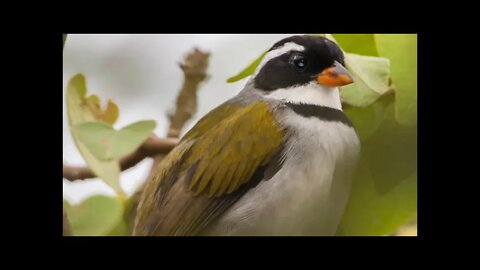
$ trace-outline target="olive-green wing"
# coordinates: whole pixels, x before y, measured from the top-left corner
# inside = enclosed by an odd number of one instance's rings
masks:
[[[261,102],[256,102],[251,104],[242,106],[229,103],[225,103],[208,114],[193,127],[184,137],[179,144],[163,161],[157,177],[152,178],[147,184],[138,209],[135,230],[136,235],[191,235],[199,233],[215,219],[242,196],[252,185],[264,178],[264,174],[271,170],[273,161],[277,161],[285,131],[274,118],[271,109],[267,103]]]

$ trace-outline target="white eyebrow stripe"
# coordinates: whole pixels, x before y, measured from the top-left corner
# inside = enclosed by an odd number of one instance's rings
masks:
[[[274,50],[270,51],[265,55],[252,76],[253,79],[268,61],[281,55],[287,53],[291,51],[304,51],[305,49],[304,47],[293,42],[287,42],[282,46]]]

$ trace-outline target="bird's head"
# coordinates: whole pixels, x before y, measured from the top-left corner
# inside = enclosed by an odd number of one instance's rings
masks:
[[[321,105],[341,109],[341,105],[338,87],[350,84],[354,81],[351,76],[344,66],[344,56],[342,50],[332,41],[320,36],[292,36],[279,41],[273,45],[265,55],[252,76],[251,81],[255,89],[259,90],[263,96],[295,103],[303,103]]]

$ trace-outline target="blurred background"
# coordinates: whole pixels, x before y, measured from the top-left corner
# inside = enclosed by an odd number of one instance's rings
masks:
[[[168,128],[167,110],[172,108],[183,81],[183,74],[178,65],[185,55],[195,47],[210,53],[208,72],[210,76],[199,88],[198,112],[187,125],[183,132],[188,130],[199,118],[215,107],[236,94],[243,88],[245,80],[228,85],[226,79],[241,70],[277,41],[292,34],[252,35],[187,35],[173,34],[137,35],[115,34],[101,35],[69,34],[63,53],[63,97],[65,101],[65,91],[68,80],[78,73],[83,73],[87,79],[87,91],[97,94],[104,105],[108,97],[120,106],[120,115],[114,127],[119,128],[136,121],[148,119],[156,120],[157,124],[155,132],[158,136],[165,136]],[[86,181],[63,181],[63,194],[65,199],[74,205],[93,194],[115,195],[112,189],[98,178]],[[121,173],[121,186],[127,195],[131,195],[146,179],[152,163],[152,159],[145,159],[134,167]],[[68,119],[64,102],[63,107],[63,162],[69,165],[86,165],[73,142],[68,125]]]

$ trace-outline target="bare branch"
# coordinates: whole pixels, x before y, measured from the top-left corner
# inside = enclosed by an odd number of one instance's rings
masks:
[[[123,171],[134,166],[147,157],[151,157],[155,156],[159,154],[165,154],[169,152],[178,143],[178,139],[174,138],[159,138],[152,134],[136,151],[121,159],[120,162],[120,167],[122,171]],[[87,167],[79,166],[70,166],[63,164],[63,177],[69,181],[82,180],[90,178],[95,178],[96,176],[92,170]]]
[[[175,111],[172,115],[168,115],[170,122],[170,127],[168,133],[168,137],[178,138],[183,127],[197,111],[197,93],[200,83],[208,77],[206,72],[208,65],[208,59],[210,55],[209,53],[200,51],[196,48],[184,58],[184,62],[179,64],[184,74],[184,80],[183,85],[177,97]]]

